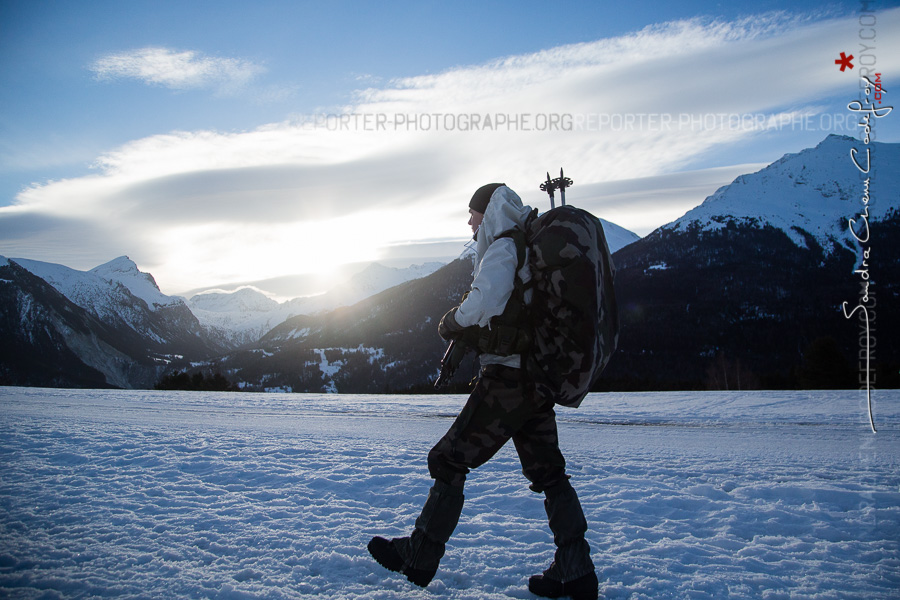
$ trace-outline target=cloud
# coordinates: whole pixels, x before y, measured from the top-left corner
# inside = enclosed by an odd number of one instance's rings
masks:
[[[0,254],[10,257],[25,258],[79,265],[83,268],[90,268],[117,256],[116,252],[128,245],[133,231],[116,230],[100,219],[76,218],[33,211],[18,211],[6,209],[6,213],[0,213]]]
[[[189,50],[181,51],[158,47],[148,47],[100,57],[90,67],[98,80],[135,79],[150,85],[156,85],[179,91],[195,89],[213,89],[223,93],[230,93],[242,88],[265,71],[263,67],[242,59],[211,57]]]
[[[355,102],[336,114],[304,115],[241,132],[178,131],[133,141],[98,157],[93,175],[37,185],[19,194],[15,207],[0,208],[0,222],[14,213],[47,215],[77,223],[91,222],[114,235],[81,238],[81,255],[96,257],[84,269],[126,253],[171,291],[333,267],[339,261],[365,260],[436,240],[466,239],[466,203],[473,189],[488,181],[506,181],[529,203],[546,208],[547,197],[537,188],[545,173],[563,167],[577,184],[569,193],[603,217],[643,233],[677,217],[736,176],[743,165],[716,171],[702,168],[702,159],[749,141],[770,143],[780,153],[800,151],[794,131],[776,126],[781,121],[829,110],[828,96],[856,91],[850,77],[838,77],[830,61],[834,38],[858,33],[854,19],[814,21],[773,13],[731,23],[687,20],[650,27],[626,36],[560,47],[424,76],[403,79],[359,91]],[[97,61],[97,77],[129,77],[174,89],[221,88],[251,80],[260,70],[250,63],[151,48]],[[878,63],[887,73],[900,68],[887,41]],[[881,12],[878,25],[886,30],[900,23],[900,10]],[[48,253],[27,257],[61,261]],[[17,255],[1,241],[0,253]],[[110,249],[111,239],[128,246]]]

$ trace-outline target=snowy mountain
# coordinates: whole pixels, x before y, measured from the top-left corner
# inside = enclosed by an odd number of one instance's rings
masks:
[[[206,353],[217,346],[204,339],[204,331],[181,298],[165,296],[159,289],[151,274],[140,271],[135,263],[124,255],[84,273],[61,265],[26,259],[11,259],[48,283],[75,304],[86,310],[106,324],[119,329],[129,329],[141,336],[147,338],[152,346],[185,345],[196,352]]]
[[[867,188],[862,175],[851,159],[851,149],[863,150],[862,143],[850,137],[829,136],[814,148],[787,155],[757,173],[741,176],[673,223],[660,228],[615,254],[618,295],[622,328],[619,348],[605,374],[611,386],[647,389],[698,387],[845,387],[858,385],[861,323],[844,317],[842,306],[848,302],[848,312],[860,302],[861,283],[870,283],[871,324],[878,332],[900,331],[900,323],[893,312],[874,308],[896,303],[900,297],[900,144],[870,143],[873,170]],[[897,381],[900,353],[895,335],[878,335],[872,377],[883,384]],[[861,235],[868,224],[867,267],[862,272],[863,246],[851,235],[847,220],[854,219]]]
[[[164,295],[160,290],[155,280],[151,274],[142,272],[138,269],[137,265],[126,256],[122,256],[92,269],[88,273],[113,284],[122,284],[132,295],[145,301],[151,311],[163,307],[180,305],[179,299]]]
[[[374,263],[324,294],[308,297],[302,297],[279,303],[260,290],[249,286],[229,292],[214,290],[195,295],[187,300],[187,304],[203,326],[215,332],[223,339],[227,339],[233,348],[257,341],[276,326],[295,316],[319,313],[354,304],[368,297],[407,281],[424,277],[441,267],[442,263],[427,263],[406,268],[391,268]]]
[[[125,256],[86,272],[78,271],[64,266],[25,259],[4,259],[0,269],[3,274],[3,333],[8,341],[4,349],[19,367],[8,370],[7,377],[25,384],[50,380],[61,386],[82,385],[85,375],[79,374],[79,365],[86,365],[93,386],[151,387],[165,368],[174,361],[201,360],[226,348],[215,339],[210,337],[181,299],[169,297],[161,293],[151,275],[140,272],[136,265]],[[23,361],[21,356],[32,356],[31,360]]]
[[[4,341],[0,353],[0,384],[140,388],[152,387],[167,370],[186,368],[222,352],[256,340],[291,316],[319,312],[354,302],[389,287],[435,270],[440,264],[427,264],[405,269],[391,269],[374,264],[328,294],[278,303],[252,287],[231,292],[198,294],[187,303],[183,298],[162,294],[151,274],[143,272],[125,255],[88,271],[79,271],[65,266],[27,259],[0,259],[0,335]]]
[[[70,301],[42,279],[12,261],[0,256],[0,385],[32,385],[50,387],[108,387],[109,379],[118,380],[102,367],[108,357],[114,360],[122,355],[112,346],[113,341],[103,325],[94,317]]]
[[[613,223],[601,218],[599,218],[602,225],[609,249],[611,253],[615,253],[622,248],[640,239],[638,235],[633,232]]]
[[[107,322],[120,322],[140,333],[147,335],[158,342],[163,342],[162,332],[156,331],[147,321],[147,313],[157,313],[166,308],[172,308],[184,305],[177,299],[166,296],[160,292],[151,274],[140,272],[135,263],[125,255],[86,272],[76,270],[62,265],[18,258],[12,260],[47,282],[74,303]]]
[[[228,340],[229,347],[237,347],[257,339],[276,324],[291,316],[285,307],[256,289],[245,287],[231,292],[213,291],[194,296],[186,301],[192,312],[204,327],[215,332],[223,339]]]
[[[862,153],[865,147],[857,139],[845,136],[830,135],[818,145],[795,154],[789,154],[756,173],[740,176],[732,183],[721,188],[701,204],[664,229],[684,232],[693,225],[707,231],[724,228],[729,223],[759,228],[772,227],[783,232],[799,247],[807,249],[809,235],[826,254],[831,254],[836,246],[856,252],[858,244],[851,234],[847,220],[859,216],[867,206],[869,221],[883,221],[892,210],[897,210],[900,191],[900,144],[870,143],[872,171],[867,175],[863,174],[851,158],[851,149]],[[865,193],[871,197],[870,203],[862,204]],[[872,179],[869,186],[863,185],[866,177]]]

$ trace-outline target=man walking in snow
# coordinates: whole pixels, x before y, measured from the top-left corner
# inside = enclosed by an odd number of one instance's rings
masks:
[[[476,265],[472,286],[461,304],[442,317],[438,332],[445,339],[481,339],[481,370],[478,382],[456,421],[428,454],[428,467],[434,483],[410,536],[388,540],[378,536],[369,541],[368,550],[383,567],[402,573],[414,584],[426,587],[435,575],[447,543],[457,525],[464,502],[463,489],[468,472],[487,462],[511,438],[533,491],[545,494],[545,507],[557,549],[552,564],[541,574],[529,578],[529,590],[538,595],[548,597],[570,596],[577,600],[598,598],[598,582],[585,537],[587,526],[581,505],[565,471],[565,461],[559,448],[553,400],[539,397],[523,366],[520,354],[529,336],[518,305],[530,301],[526,285],[532,277],[521,244],[508,234],[512,230],[523,230],[532,212],[506,184],[493,183],[477,189],[469,204],[470,224],[476,239]]]

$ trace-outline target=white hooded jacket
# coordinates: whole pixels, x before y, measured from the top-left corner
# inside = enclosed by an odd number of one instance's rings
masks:
[[[502,314],[513,292],[518,256],[514,240],[508,237],[497,239],[500,234],[516,227],[523,229],[532,208],[524,206],[516,193],[508,187],[500,186],[493,193],[486,209],[482,223],[476,234],[476,262],[471,289],[466,299],[460,306],[455,316],[457,323],[464,327],[475,326],[488,327],[492,317]],[[482,365],[499,364],[519,368],[521,360],[519,355],[503,356],[484,354],[480,357]],[[525,284],[532,278],[527,259],[518,274]],[[530,302],[530,289],[526,294],[526,302]]]

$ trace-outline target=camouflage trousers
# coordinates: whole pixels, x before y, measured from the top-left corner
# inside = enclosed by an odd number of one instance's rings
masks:
[[[466,404],[449,430],[432,449],[428,456],[429,472],[434,479],[455,487],[462,487],[470,470],[479,467],[493,457],[508,440],[512,439],[520,459],[524,475],[531,483],[531,490],[541,492],[565,479],[565,460],[560,450],[553,402],[544,400],[537,396],[532,385],[524,378],[523,370],[499,365],[488,365],[482,369],[481,376]]]
[[[544,575],[561,582],[572,581],[594,570],[585,536],[587,525],[580,502],[565,473],[565,461],[560,450],[553,401],[541,399],[521,370],[499,365],[489,365],[483,369],[479,381],[456,420],[428,454],[428,468],[435,481],[412,535],[391,540],[406,568],[434,574],[463,508],[463,490],[467,474],[493,457],[508,440],[513,439],[525,475],[534,491],[545,493],[545,507],[557,549],[552,563]]]

